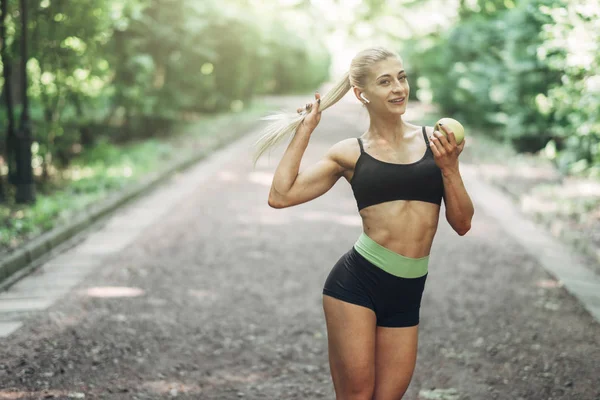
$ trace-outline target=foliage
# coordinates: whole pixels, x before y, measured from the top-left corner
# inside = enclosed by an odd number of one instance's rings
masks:
[[[130,143],[126,145],[115,145],[104,138],[100,139],[92,149],[75,157],[67,168],[62,170],[61,174],[65,179],[61,181],[53,181],[44,185],[39,184],[36,205],[22,205],[11,203],[0,205],[0,257],[5,253],[21,245],[26,241],[70,219],[94,203],[105,198],[116,189],[131,186],[150,173],[157,173],[164,170],[165,166],[197,154],[198,149],[212,148],[218,134],[237,135],[244,129],[225,130],[232,126],[243,127],[252,125],[267,109],[265,105],[256,104],[234,115],[230,113],[215,114],[175,130],[175,134],[168,138],[152,138]]]
[[[156,119],[173,119],[180,111],[207,112],[242,109],[255,93],[313,88],[325,79],[328,69],[328,60],[322,62],[324,56],[316,59],[308,52],[313,50],[292,31],[276,32],[270,28],[282,26],[285,22],[259,14],[252,7],[232,1],[207,0],[202,2],[187,0],[169,0],[167,8],[163,2],[148,2],[142,10],[127,9],[123,11],[126,29],[116,32],[112,53],[117,75],[115,82],[115,104],[130,122],[132,116]],[[294,74],[302,70],[320,79],[309,81]],[[287,87],[283,80],[291,78],[294,84]],[[274,71],[282,71],[282,76],[275,75]]]
[[[34,167],[36,175],[48,178],[55,170],[66,167],[75,156],[90,149],[103,137],[113,143],[168,134],[174,123],[191,114],[243,110],[257,93],[284,92],[315,89],[327,76],[330,61],[319,41],[305,42],[294,30],[286,28],[288,21],[276,12],[266,13],[240,0],[83,0],[74,2],[66,0],[29,0],[31,49],[27,66],[29,77],[28,95],[30,99],[34,138]],[[19,34],[18,1],[10,0],[6,43],[12,56],[13,71],[18,72]],[[0,116],[0,126],[7,126],[4,104]],[[16,88],[22,78],[15,72],[13,78]],[[5,131],[0,129],[0,144],[5,142]],[[5,87],[0,77],[0,91]],[[21,98],[17,96],[17,113]],[[7,172],[0,167],[0,176]]]
[[[402,52],[414,61],[410,71],[418,83],[417,93],[423,100],[431,99],[439,104],[445,113],[492,133],[499,132],[503,139],[512,142],[519,151],[536,151],[543,149],[564,171],[579,172],[586,170],[596,176],[600,175],[600,156],[599,70],[600,38],[600,7],[584,0],[523,0],[518,2],[480,0],[462,4],[459,22],[446,31],[415,38],[406,43]]]
[[[545,8],[540,10],[552,17],[554,23],[545,25],[542,34],[544,45],[538,50],[539,57],[547,63],[550,68],[561,73],[560,84],[553,86],[542,100],[548,112],[552,113],[556,122],[552,128],[555,139],[546,147],[546,154],[551,158],[556,159],[560,167],[573,173],[585,171],[596,178],[600,178],[600,6],[584,0],[569,1],[569,7],[562,9]],[[557,154],[556,148],[563,150]]]

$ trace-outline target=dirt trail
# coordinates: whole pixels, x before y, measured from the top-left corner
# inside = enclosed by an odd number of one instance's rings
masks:
[[[92,298],[75,289],[48,310],[32,317],[27,324],[9,338],[0,339],[0,399],[28,398],[145,399],[334,399],[327,361],[326,331],[321,306],[321,289],[326,276],[338,257],[350,248],[362,230],[350,187],[342,180],[329,193],[313,202],[285,210],[270,210],[266,201],[270,178],[282,149],[252,170],[246,151],[196,188],[194,194],[177,205],[163,221],[152,226],[129,247],[106,261],[103,268],[90,274],[78,289],[96,286],[123,286],[143,289],[143,297]],[[485,400],[600,400],[600,327],[564,289],[552,285],[551,278],[527,252],[503,232],[493,217],[478,210],[469,234],[459,238],[443,220],[432,249],[430,271],[422,305],[418,364],[406,399]],[[303,165],[317,161],[330,145],[342,138],[359,136],[368,119],[355,103],[345,101],[328,111],[312,138]],[[413,109],[409,112],[417,123],[423,110]]]

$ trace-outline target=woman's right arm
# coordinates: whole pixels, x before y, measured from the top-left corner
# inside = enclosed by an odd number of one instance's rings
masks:
[[[305,151],[312,133],[320,121],[320,110],[319,112],[320,96],[317,92],[315,102],[295,134],[284,154],[275,172],[269,195],[268,204],[274,208],[284,208],[303,203],[318,197],[327,192],[342,175],[345,170],[338,161],[338,155],[340,151],[340,143],[333,146],[327,153],[324,158],[314,165],[299,174],[299,169],[302,157]]]
[[[301,159],[307,146],[311,134],[303,131],[300,127],[285,153],[275,172],[269,196],[268,205],[274,208],[283,208],[301,204],[314,199],[326,193],[337,181],[343,175],[345,168],[340,165],[338,156],[341,150],[342,142],[332,146],[322,159],[302,172],[298,173]]]

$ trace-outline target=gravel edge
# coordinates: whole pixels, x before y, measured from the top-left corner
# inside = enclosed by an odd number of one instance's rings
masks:
[[[161,170],[149,174],[143,177],[129,188],[120,190],[93,204],[75,216],[68,222],[52,229],[34,238],[8,254],[6,258],[0,261],[0,291],[4,290],[32,272],[49,259],[73,246],[78,242],[77,237],[121,207],[129,203],[136,198],[154,189],[175,174],[184,170],[201,161],[215,151],[230,144],[244,135],[260,124],[260,117],[251,120],[228,125],[226,132],[221,132],[215,136],[216,140],[209,142],[206,147],[195,154],[181,160],[175,160]]]

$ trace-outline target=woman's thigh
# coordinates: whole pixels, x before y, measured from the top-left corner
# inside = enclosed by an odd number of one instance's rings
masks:
[[[377,327],[376,339],[375,382],[375,391],[374,400],[400,400],[406,391],[410,383],[414,370],[417,356],[418,338],[418,326],[411,327],[395,328],[385,327]]]
[[[375,381],[376,316],[372,309],[345,302],[329,296],[323,295],[323,303],[328,335],[328,347],[330,368],[337,399],[372,399]]]

